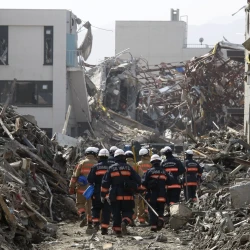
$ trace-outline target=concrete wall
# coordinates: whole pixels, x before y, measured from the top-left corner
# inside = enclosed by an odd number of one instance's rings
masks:
[[[20,107],[19,109],[18,107],[18,111],[21,115],[25,115],[29,114],[34,116],[40,128],[53,128],[53,108],[43,107],[39,108],[33,107]],[[38,114],[39,111],[39,116]],[[61,132],[62,128],[60,131]]]
[[[0,80],[11,80],[16,77],[19,80],[53,80],[53,108],[38,107],[36,108],[20,108],[18,109],[21,113],[35,115],[38,122],[38,125],[44,128],[53,128],[53,133],[62,130],[64,122],[66,110],[66,46],[67,10],[14,10],[0,9],[0,25],[9,25],[9,65],[4,66],[0,64]],[[44,49],[44,26],[54,26],[54,37],[53,66],[43,65]]]
[[[116,29],[115,40],[116,54],[122,51],[125,49],[130,48],[130,51],[134,57],[142,57],[148,60],[150,65],[155,64],[159,64],[162,62],[179,62],[190,59],[194,56],[199,56],[208,52],[210,49],[183,49],[184,45],[186,42],[186,23],[182,21],[176,22],[178,21],[116,21]],[[128,55],[124,55],[123,58],[128,58]]]

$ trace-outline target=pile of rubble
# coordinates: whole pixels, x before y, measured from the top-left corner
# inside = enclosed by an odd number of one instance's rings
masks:
[[[20,116],[12,107],[0,106],[1,111],[0,120],[0,219],[0,249],[29,249],[32,243],[38,243],[47,238],[54,237],[56,229],[53,222],[57,222],[67,218],[74,218],[76,215],[73,199],[66,195],[68,191],[67,174],[67,166],[72,165],[72,159],[73,151],[69,149],[64,149],[57,145],[57,143],[51,141],[42,130],[33,123],[29,121],[31,117]]]
[[[249,228],[250,230],[250,197],[249,199],[250,185],[249,171],[250,163],[250,157],[249,153],[250,145],[246,143],[243,133],[228,128],[228,131],[211,131],[208,136],[201,138],[197,143],[189,146],[194,149],[196,159],[201,162],[201,165],[204,169],[202,185],[198,189],[198,200],[197,204],[186,203],[192,210],[192,215],[188,214],[189,220],[187,217],[185,222],[189,221],[186,226],[182,227],[181,229],[177,228],[177,236],[183,240],[187,240],[191,242],[192,249],[249,249],[250,245]]]
[[[211,52],[198,58],[194,58],[186,63],[162,63],[158,65],[148,65],[147,61],[140,58],[133,58],[133,56],[127,60],[123,60],[118,58],[111,58],[105,61],[100,65],[96,66],[89,70],[86,80],[89,89],[88,93],[91,93],[90,106],[94,98],[106,107],[114,111],[139,122],[158,131],[162,132],[170,128],[184,129],[190,120],[193,134],[205,134],[210,130],[215,128],[213,122],[220,127],[227,125],[233,126],[238,123],[242,123],[244,99],[244,55],[241,57],[230,56],[239,53],[244,53],[244,46],[223,42],[219,42]]]

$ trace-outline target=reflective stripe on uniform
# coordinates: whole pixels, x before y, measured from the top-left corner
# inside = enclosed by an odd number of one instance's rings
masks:
[[[121,227],[112,227],[113,230],[117,232],[117,231],[121,231]]]
[[[165,180],[168,178],[164,175],[162,174],[158,175],[160,174],[154,174],[150,176],[152,178],[164,180]]]
[[[117,195],[116,200],[128,200],[126,201],[130,200],[134,200],[134,197],[132,196],[118,196]]]
[[[83,163],[81,166],[80,164],[81,168],[81,174],[84,175],[89,174],[89,173],[91,169],[94,165],[96,163]]]
[[[131,174],[131,172],[129,171],[120,171],[122,176],[130,176]],[[120,176],[120,175],[119,171],[116,171],[111,173],[111,177],[116,177]]]
[[[83,194],[85,191],[86,190],[77,189],[77,193],[79,194]]]
[[[142,223],[146,222],[145,221],[145,219],[143,218],[139,218],[139,222]]]
[[[109,226],[109,224],[101,224],[101,228],[106,228],[106,230]]]
[[[101,175],[105,175],[107,171],[108,170],[97,170],[95,174],[98,176]]]
[[[146,190],[146,187],[142,185],[141,184],[138,188],[138,190]]]
[[[184,186],[187,186],[185,185],[189,186],[197,186],[197,182],[186,182],[188,183],[184,183]]]
[[[165,171],[168,172],[178,172],[178,168],[165,168]]]
[[[157,200],[159,202],[166,202],[166,199],[163,197],[158,197]]]
[[[187,168],[187,172],[197,172],[198,170],[198,168],[193,168],[189,167],[191,168]]]
[[[79,215],[83,213],[85,213],[85,208],[79,208],[77,211]]]
[[[123,216],[122,221],[125,220],[126,220],[130,223],[131,223],[131,219],[128,217],[124,217]]]
[[[101,192],[108,192],[110,190],[107,188],[101,187]]]
[[[174,185],[169,185],[165,186],[166,188],[171,189],[177,188],[181,188],[181,185],[177,184],[172,184]]]
[[[77,179],[77,177],[72,177],[70,181],[72,183],[76,183]]]
[[[89,173],[91,169],[92,168],[82,168],[81,171],[81,175],[85,175],[89,174]]]

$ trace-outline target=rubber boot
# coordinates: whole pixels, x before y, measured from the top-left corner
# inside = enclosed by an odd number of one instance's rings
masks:
[[[82,213],[80,216],[81,222],[80,223],[80,227],[84,227],[85,226],[87,222],[86,218],[85,213]]]
[[[128,233],[127,228],[127,224],[124,220],[121,224],[122,232],[123,235],[127,235]]]
[[[107,235],[108,233],[108,229],[106,228],[101,228],[101,234],[103,235]]]
[[[164,224],[164,220],[160,219],[158,219],[157,224],[157,230],[159,231],[163,228]]]
[[[100,228],[100,223],[94,223],[94,228],[97,232]]]

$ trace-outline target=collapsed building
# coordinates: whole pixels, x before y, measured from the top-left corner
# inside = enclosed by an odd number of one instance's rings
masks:
[[[96,90],[90,99],[90,105],[94,100],[105,107],[137,121],[162,133],[167,129],[177,129],[177,131],[187,128],[194,134],[202,134],[215,127],[243,123],[244,90],[244,50],[242,46],[224,42],[220,42],[207,54],[198,58],[193,58],[189,61],[185,63],[162,63],[158,65],[149,66],[146,60],[134,58],[131,54],[131,59],[126,61],[122,60],[117,57],[108,59],[99,65],[91,68],[87,73],[87,82]]]

